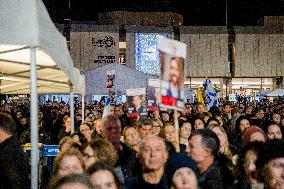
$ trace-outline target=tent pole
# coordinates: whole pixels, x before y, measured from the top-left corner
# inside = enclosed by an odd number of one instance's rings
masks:
[[[75,133],[74,132],[74,96],[73,89],[73,85],[71,85],[70,90],[70,112],[71,126],[71,134]]]
[[[30,103],[31,123],[31,188],[33,189],[37,189],[38,187],[38,157],[39,159],[38,146],[38,104],[37,91],[37,87],[36,58],[36,51],[35,47],[31,47],[30,49],[31,55],[30,53],[31,59],[30,70],[31,90],[31,99]]]
[[[84,122],[85,118],[85,105],[84,101],[85,101],[84,93],[82,93],[81,96],[82,96],[81,101],[82,99],[82,124]]]

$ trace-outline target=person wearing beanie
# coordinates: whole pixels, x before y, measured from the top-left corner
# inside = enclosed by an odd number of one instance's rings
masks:
[[[260,149],[258,158],[256,164],[259,173],[258,180],[258,181],[263,183],[264,187],[264,189],[283,189],[284,187],[284,142],[280,140],[271,140],[273,141],[269,141],[263,145]]]
[[[241,147],[244,148],[247,144],[247,143],[255,141],[264,142],[265,142],[267,137],[266,136],[265,132],[260,128],[256,126],[251,126],[247,128],[246,128],[243,132],[241,136],[241,142],[242,140]]]
[[[166,171],[168,176],[169,182],[172,183],[172,188],[177,189],[188,188],[197,189],[198,187],[198,180],[200,175],[197,166],[189,156],[183,153],[172,153],[169,158],[168,162],[167,163]]]

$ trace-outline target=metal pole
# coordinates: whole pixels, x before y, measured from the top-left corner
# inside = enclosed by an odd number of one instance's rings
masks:
[[[226,0],[225,4],[226,2],[225,6],[227,7],[225,7],[226,11],[225,14],[226,12],[226,16],[225,20],[226,18],[225,23],[227,27],[228,23],[228,5],[227,0]]]
[[[70,89],[71,93],[70,91],[70,112],[71,126],[71,134],[75,133],[74,132],[74,97],[73,90],[73,86],[71,86]]]
[[[82,124],[84,122],[85,116],[85,107],[84,100],[85,102],[85,97],[84,93],[81,94],[82,98],[81,97],[82,101]]]
[[[31,47],[30,50],[31,54],[30,55],[31,60],[30,69],[31,90],[31,100],[30,104],[31,116],[31,144],[31,188],[33,189],[37,189],[38,187],[38,163],[39,157],[38,148],[37,143],[38,145],[38,108],[37,87],[37,83],[36,62],[36,51],[35,47]]]
[[[263,78],[261,78],[260,87],[260,93],[261,93],[263,86]]]
[[[180,152],[179,139],[179,128],[178,115],[177,110],[174,110],[174,122],[176,133],[176,147],[175,145],[176,152]]]

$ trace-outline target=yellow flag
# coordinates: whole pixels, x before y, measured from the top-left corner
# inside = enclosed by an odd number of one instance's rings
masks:
[[[253,103],[255,107],[257,103],[256,102],[256,92],[254,92],[253,95]]]
[[[204,100],[202,96],[201,88],[202,87],[198,86],[197,100],[197,101],[202,103],[203,104],[204,104]]]

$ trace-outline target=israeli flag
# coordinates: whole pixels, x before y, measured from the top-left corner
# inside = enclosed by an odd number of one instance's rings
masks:
[[[104,118],[108,116],[110,112],[110,98],[106,98],[105,103],[105,105],[103,113],[102,118]]]
[[[207,107],[208,112],[212,106],[218,106],[218,99],[217,94],[214,89],[212,82],[208,79],[206,79],[204,85],[205,99],[205,103]]]

